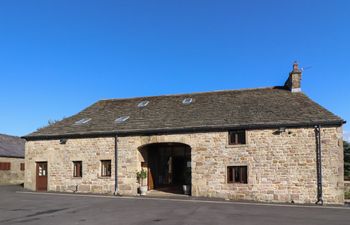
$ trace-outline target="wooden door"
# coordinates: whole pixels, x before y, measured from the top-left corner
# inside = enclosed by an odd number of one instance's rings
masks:
[[[154,188],[154,180],[152,175],[151,170],[152,169],[148,168],[148,174],[147,172],[148,176],[148,188],[149,190],[153,190]]]
[[[39,191],[47,191],[48,177],[48,175],[47,162],[37,162],[36,175],[36,190]]]
[[[154,178],[155,179],[157,177],[156,170],[156,163],[155,156],[156,156],[154,151],[149,151],[148,154],[148,164],[147,162],[148,170],[148,179],[147,184],[148,182],[148,188],[149,190],[153,190],[155,187],[156,186]]]

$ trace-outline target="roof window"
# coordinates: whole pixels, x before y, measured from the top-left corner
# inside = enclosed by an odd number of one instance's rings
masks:
[[[75,122],[74,125],[82,125],[87,123],[92,120],[90,119],[92,118],[84,118],[82,119],[81,119]]]
[[[122,116],[118,118],[114,121],[118,124],[120,124],[126,121],[131,117],[128,116]]]
[[[146,101],[141,101],[140,104],[139,102],[137,106],[140,108],[142,108],[146,107],[149,103],[149,101],[145,100]]]
[[[191,98],[186,98],[181,102],[185,105],[188,105],[192,103],[193,101],[193,99]]]

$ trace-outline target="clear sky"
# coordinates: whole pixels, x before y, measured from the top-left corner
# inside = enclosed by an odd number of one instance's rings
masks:
[[[0,2],[0,132],[15,135],[25,135],[46,124],[48,120],[59,119],[76,113],[100,99],[196,92],[216,90],[261,87],[283,85],[294,60],[298,60],[302,67],[312,67],[304,71],[302,89],[310,97],[350,123],[349,90],[350,76],[350,1],[322,0],[180,0],[138,0],[88,1],[58,0],[26,1],[13,0]],[[350,126],[346,125],[345,130],[350,131]]]

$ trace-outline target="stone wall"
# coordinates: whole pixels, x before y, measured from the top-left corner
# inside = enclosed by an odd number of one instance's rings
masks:
[[[11,163],[11,167],[10,170],[0,170],[0,185],[19,184],[25,183],[24,182],[24,171],[21,171],[20,166],[21,163],[24,163],[24,159],[22,158],[14,158],[4,157],[0,157],[0,162],[6,162]]]
[[[89,138],[87,139],[70,139],[64,144],[60,144],[59,140],[39,141],[28,141],[26,144],[26,164],[27,166],[25,178],[25,188],[35,190],[36,188],[36,162],[42,162],[47,161],[48,165],[48,191],[71,192],[78,190],[78,192],[89,193],[114,193],[114,154],[115,138]],[[112,173],[111,177],[101,177],[101,160],[112,160]],[[73,177],[73,161],[82,161],[83,173],[81,178]]]
[[[120,193],[125,194],[136,194],[137,184],[135,180],[135,174],[140,168],[142,158],[137,149],[141,146],[151,143],[176,142],[187,144],[192,147],[192,196],[214,197],[238,200],[248,200],[270,202],[281,202],[312,203],[316,202],[316,150],[314,129],[288,129],[285,133],[275,134],[275,130],[253,130],[247,131],[247,145],[233,146],[228,145],[227,132],[151,136],[147,137],[120,137],[118,142],[120,163],[119,173]],[[343,165],[342,128],[322,128],[323,167],[323,184],[324,200],[326,204],[343,204],[344,200],[343,187]],[[248,165],[248,184],[226,184],[226,167],[236,165]]]
[[[192,168],[192,196],[214,197],[238,200],[247,200],[269,202],[315,203],[317,191],[316,178],[316,152],[315,135],[313,127],[303,129],[287,129],[285,133],[278,134],[272,129],[247,131],[247,145],[232,146],[228,145],[228,132],[222,132],[165,135],[118,137],[118,175],[119,193],[126,195],[136,195],[138,186],[135,173],[140,170],[143,158],[139,151],[142,146],[153,143],[163,143],[167,142],[182,143],[191,146]],[[50,141],[29,141],[26,145],[26,162],[29,167],[26,174],[26,188],[35,189],[35,161],[49,161],[49,190],[60,191],[69,191],[76,185],[80,185],[79,191],[100,193],[105,192],[112,192],[114,183],[114,170],[111,178],[106,180],[99,178],[99,159],[111,159],[114,168],[114,138],[97,138],[93,139],[69,139],[66,145],[60,145],[58,140]],[[344,198],[342,128],[322,128],[323,191],[325,204],[344,204]],[[236,165],[248,165],[248,184],[227,184],[226,167]],[[83,178],[78,180],[72,178],[72,164],[73,160],[83,160]]]

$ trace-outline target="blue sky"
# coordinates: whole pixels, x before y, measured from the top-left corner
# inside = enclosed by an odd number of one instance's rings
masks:
[[[23,135],[31,132],[44,125],[51,119],[59,119],[76,113],[99,99],[140,96],[273,86],[284,84],[294,60],[298,60],[302,67],[311,67],[303,73],[302,89],[311,98],[346,120],[350,120],[349,93],[350,75],[350,12],[350,1],[282,0],[264,0],[218,1],[210,0],[138,1],[134,0],[126,1],[71,1],[24,1],[0,1],[0,133]],[[345,130],[350,131],[350,126],[346,125]]]

